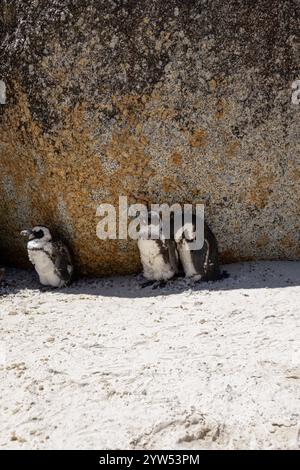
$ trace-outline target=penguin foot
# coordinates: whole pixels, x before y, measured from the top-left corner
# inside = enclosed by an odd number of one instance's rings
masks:
[[[141,284],[140,283],[141,288],[145,288],[148,287],[153,286],[153,284],[157,281],[150,280],[152,281],[146,281]]]
[[[230,277],[230,274],[225,270],[223,271],[222,271],[220,279],[225,279]]]
[[[39,288],[40,292],[46,292],[51,291],[49,292],[54,291],[58,289],[52,286],[50,286],[40,285]]]
[[[164,288],[166,286],[167,282],[166,281],[162,281],[163,280],[159,281],[155,281],[153,285],[152,284],[152,288],[153,290],[159,288]]]
[[[221,271],[223,272],[212,273],[206,274],[202,279],[202,280],[207,282],[212,281],[217,281],[225,279],[231,276],[229,274],[227,271]]]
[[[188,278],[189,282],[190,285],[193,286],[197,284],[203,280],[203,276],[199,274],[200,275],[195,275]]]
[[[151,286],[153,290],[157,289],[158,288],[162,288],[166,286],[167,282],[162,280],[157,281],[151,280],[149,281],[144,282],[141,284],[141,288],[149,287]]]
[[[175,273],[172,279],[175,280],[180,279],[178,280],[185,278],[185,273],[183,272],[178,272],[180,273]]]

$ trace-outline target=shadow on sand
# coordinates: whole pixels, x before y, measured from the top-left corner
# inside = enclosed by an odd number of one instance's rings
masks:
[[[150,287],[141,288],[144,278],[140,275],[136,275],[108,278],[88,278],[76,280],[70,287],[61,289],[53,289],[40,286],[35,271],[7,268],[6,277],[6,283],[0,286],[0,297],[14,294],[21,290],[25,289],[34,291],[59,293],[75,295],[89,295],[126,298],[134,298],[153,297],[179,294],[187,290],[196,291],[227,291],[241,289],[258,289],[263,288],[270,289],[300,286],[300,261],[260,261],[234,264],[223,266],[229,274],[229,278],[215,282],[200,282],[195,284],[188,279],[180,279],[169,281],[165,287],[154,289]]]

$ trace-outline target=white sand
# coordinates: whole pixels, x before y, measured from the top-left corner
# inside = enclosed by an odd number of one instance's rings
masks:
[[[0,448],[96,449],[137,448],[201,449],[206,448],[300,448],[300,330],[299,323],[300,285],[300,262],[261,262],[227,266],[232,277],[221,282],[199,285],[193,289],[183,281],[175,282],[163,290],[140,289],[138,277],[78,281],[69,289],[48,291],[40,290],[33,272],[9,270],[7,278],[10,287],[2,289],[0,300]]]

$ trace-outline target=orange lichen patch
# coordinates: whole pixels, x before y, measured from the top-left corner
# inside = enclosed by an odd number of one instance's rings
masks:
[[[240,147],[240,143],[237,141],[232,141],[226,148],[225,153],[226,157],[231,158],[236,157],[237,152]]]
[[[273,193],[273,187],[276,176],[274,170],[267,173],[265,168],[260,164],[256,163],[252,170],[251,174],[248,178],[244,180],[244,187],[241,191],[241,200],[245,200],[248,204],[255,205],[257,208],[262,209],[267,205],[269,200]]]
[[[159,120],[164,122],[172,120],[178,113],[178,111],[174,109],[172,103],[164,102],[163,101],[161,93],[156,89],[152,93],[147,101],[143,115],[143,119],[150,119],[150,118]],[[148,94],[147,97],[148,99]]]
[[[190,145],[194,148],[198,148],[203,146],[205,143],[206,138],[207,134],[203,129],[198,129],[190,136],[189,141]]]
[[[176,181],[173,177],[173,179],[169,177],[164,177],[163,179],[163,183],[162,187],[163,191],[167,193],[172,191],[176,191],[178,189],[178,185]]]
[[[151,114],[158,118],[159,118],[163,121],[171,121],[177,114],[177,112],[171,107],[161,107],[154,111],[156,112]]]
[[[154,171],[149,165],[150,158],[145,153],[145,149],[148,144],[148,139],[139,131],[135,134],[127,126],[124,129],[113,132],[110,140],[103,150],[107,159],[116,163],[117,165],[114,171],[111,175],[108,184],[111,194],[117,206],[119,195],[125,195],[129,196],[129,203],[139,202],[146,203],[149,201],[149,195],[145,189]]]
[[[231,250],[226,250],[221,252],[219,257],[221,265],[222,264],[228,264],[238,262],[243,262],[254,261],[256,257],[250,254],[248,255],[243,255],[240,253],[234,252]]]
[[[182,163],[182,155],[178,152],[176,151],[172,153],[170,157],[170,163],[176,165],[176,166],[180,166]]]
[[[288,248],[293,248],[295,246],[295,242],[294,241],[289,235],[285,235],[281,240],[281,243],[283,247]]]
[[[254,256],[249,254],[247,255],[241,255],[239,256],[239,260],[240,262],[244,262],[255,261],[257,258]]]
[[[212,79],[209,81],[209,85],[210,91],[214,92],[215,91],[217,87],[217,83],[215,79]]]
[[[138,126],[141,121],[141,117],[143,114],[145,109],[145,105],[148,101],[150,97],[147,95],[141,95],[133,94],[131,95],[112,96],[112,101],[113,105],[117,108],[119,114],[122,120],[126,122],[127,126]]]
[[[217,169],[219,173],[219,177],[225,173],[227,167],[225,162],[223,161],[219,161],[218,160]]]
[[[251,187],[249,191],[247,196],[247,200],[254,204],[261,209],[265,207],[268,203],[270,195],[270,189],[274,179],[270,176],[262,176],[257,178],[254,182],[255,186]]]
[[[220,120],[223,119],[225,113],[228,109],[229,106],[224,99],[225,98],[219,98],[217,102],[215,115],[214,116],[216,120]]]
[[[259,247],[264,247],[268,244],[270,240],[268,236],[265,234],[263,234],[257,238],[256,242],[256,246]]]
[[[66,115],[63,127],[56,132],[55,137],[46,135],[37,122],[32,118],[25,94],[20,89],[15,83],[15,94],[17,98],[17,104],[7,109],[2,124],[4,130],[0,137],[3,150],[0,161],[0,173],[1,195],[5,201],[5,210],[1,211],[0,237],[2,246],[7,248],[6,253],[11,262],[22,263],[27,259],[22,240],[16,237],[9,241],[4,232],[18,231],[25,226],[41,223],[48,225],[66,238],[79,261],[82,273],[90,273],[108,274],[112,272],[129,272],[126,264],[122,263],[112,267],[112,258],[117,258],[114,254],[118,252],[118,242],[98,240],[96,236],[96,203],[91,202],[90,194],[104,187],[110,188],[111,194],[108,202],[117,202],[118,196],[125,186],[121,173],[115,179],[109,180],[100,162],[98,154],[95,150],[92,128],[98,124],[86,119],[86,103],[79,103],[71,112]],[[143,151],[147,141],[143,136],[133,137],[129,133],[117,137],[115,152],[124,171],[128,174],[141,173],[148,160]],[[132,252],[131,270],[139,266],[136,246],[131,244],[128,252]],[[25,137],[20,127],[25,126]],[[95,252],[91,247],[98,247]],[[121,147],[125,153],[120,152]],[[124,259],[128,254],[124,253]]]
[[[232,251],[233,250],[225,250],[220,253],[220,262],[223,264],[227,264],[237,262],[241,259],[239,258],[241,257],[237,256],[237,253]]]
[[[150,157],[145,156],[145,147],[147,143],[147,139],[142,136],[138,138],[127,129],[121,131],[117,131],[113,133],[110,141],[105,149],[107,156],[119,164],[118,168],[112,176],[112,186],[115,182],[119,189],[121,178],[126,176],[131,176],[135,181],[134,186],[136,183],[137,178],[142,178]]]

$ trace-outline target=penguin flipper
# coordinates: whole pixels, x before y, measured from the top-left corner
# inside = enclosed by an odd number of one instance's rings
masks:
[[[150,281],[145,281],[145,282],[141,284],[141,288],[151,287],[154,290],[158,288],[162,288],[166,286],[167,282],[168,281],[160,280],[148,280]]]
[[[71,282],[73,271],[73,266],[69,250],[61,241],[57,241],[53,243],[53,248],[52,257],[55,267],[55,268],[59,275],[67,286]]]

